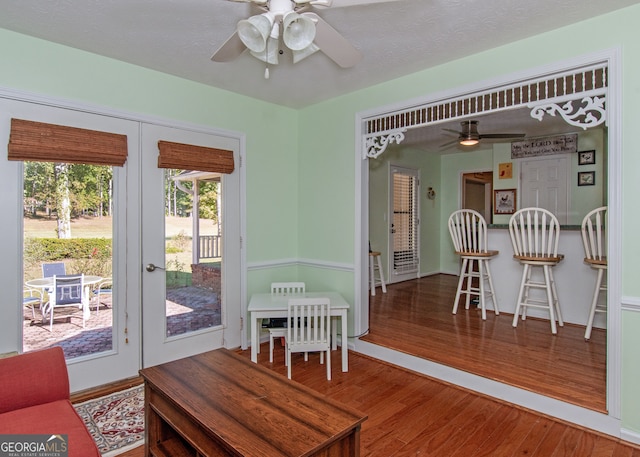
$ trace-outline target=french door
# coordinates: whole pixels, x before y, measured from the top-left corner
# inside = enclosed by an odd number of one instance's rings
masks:
[[[64,339],[57,338],[52,344],[67,343],[87,346],[86,355],[67,357],[71,391],[76,391],[136,375],[139,368],[140,343],[138,337],[139,322],[136,301],[133,295],[138,287],[136,271],[129,267],[136,258],[136,237],[131,237],[127,234],[135,229],[137,217],[134,205],[128,205],[129,200],[135,203],[135,195],[128,197],[128,189],[135,188],[136,166],[139,135],[138,123],[131,121],[84,111],[16,100],[0,99],[0,135],[2,144],[6,145],[11,127],[11,119],[19,119],[97,131],[126,135],[129,155],[124,166],[113,166],[111,226],[108,230],[111,241],[111,258],[107,259],[113,278],[113,293],[109,310],[101,310],[100,318],[110,314],[110,323],[100,330],[102,338],[109,341],[97,351],[90,347],[94,340],[82,337],[86,332]],[[22,296],[22,286],[25,280],[24,222],[18,219],[15,223],[7,222],[7,226],[22,228],[15,236],[7,234],[0,242],[7,270],[0,270],[0,286],[12,297]],[[6,217],[12,218],[23,214],[24,162],[7,162],[5,151],[0,173],[0,185]],[[5,301],[11,304],[11,309],[2,311],[8,322],[14,322],[19,341],[18,347],[22,347],[22,335],[28,323],[24,319],[24,310],[14,304],[22,302],[17,299]],[[51,336],[47,326],[39,327],[42,321],[40,311],[34,309],[35,317],[29,330],[40,332],[38,337],[44,341]],[[99,319],[92,305],[88,321]],[[78,260],[72,269],[81,269],[85,264]],[[55,238],[55,230],[44,237]],[[40,271],[40,260],[34,270]]]
[[[117,134],[126,136],[128,155],[124,166],[112,166],[113,181],[109,191],[112,196],[111,235],[112,257],[109,261],[112,271],[113,282],[111,304],[98,310],[100,318],[111,312],[110,324],[102,330],[110,341],[102,349],[67,359],[71,391],[77,391],[135,376],[140,368],[222,346],[237,347],[242,344],[241,315],[243,307],[241,241],[241,178],[239,154],[240,138],[161,126],[93,111],[82,106],[52,106],[39,100],[27,101],[0,98],[0,143],[9,144],[12,118]],[[216,321],[202,322],[211,315],[182,320],[187,328],[176,332],[167,323],[168,318],[180,321],[178,314],[189,314],[193,309],[193,302],[177,300],[169,315],[167,311],[167,283],[166,262],[172,259],[175,273],[186,273],[193,261],[165,257],[168,250],[172,254],[182,249],[187,236],[178,231],[176,244],[169,246],[166,241],[165,224],[166,209],[164,171],[158,168],[158,140],[162,140],[232,150],[236,166],[235,172],[221,176],[219,200],[214,206],[219,212],[219,224],[213,233],[207,232],[211,227],[204,228],[203,233],[209,241],[216,239],[220,242],[200,257],[218,258],[217,294],[220,305]],[[20,350],[26,314],[22,302],[24,275],[24,163],[16,161],[8,161],[6,150],[0,159],[0,211],[8,218],[0,245],[5,261],[0,263],[0,289],[5,291],[7,299],[0,302],[0,311],[5,318],[6,328],[0,335],[0,346]],[[177,274],[168,281],[187,281],[182,274]],[[96,319],[96,311],[92,305],[89,321]],[[145,268],[149,263],[159,267],[153,272]],[[90,333],[79,324],[82,335]],[[49,329],[42,329],[46,338]]]
[[[390,218],[389,257],[390,267],[389,283],[392,283],[417,278],[419,274],[419,195],[420,191],[418,170],[394,166],[390,166]]]
[[[225,346],[240,346],[241,287],[240,231],[240,200],[239,139],[202,132],[143,123],[141,131],[142,159],[141,175],[142,200],[142,290],[143,368]],[[196,170],[171,170],[158,168],[158,141],[229,150],[234,151],[235,170],[231,174],[200,173]],[[206,202],[198,199],[199,187],[208,183],[217,197]]]

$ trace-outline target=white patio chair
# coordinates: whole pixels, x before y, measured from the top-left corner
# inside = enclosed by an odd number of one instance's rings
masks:
[[[326,353],[326,368],[327,380],[331,380],[331,327],[330,304],[329,298],[293,298],[288,300],[288,310],[286,348],[288,378],[291,379],[291,354],[303,352],[307,362],[309,352],[320,352],[320,363],[323,363],[324,354]]]
[[[43,295],[41,291],[26,286],[23,290],[23,306],[31,308],[32,314],[33,319],[35,320],[35,309],[36,305],[42,306]]]
[[[92,292],[96,297],[96,315],[98,314],[102,296],[112,296],[113,292],[113,281],[111,277],[106,277],[101,280],[96,286]],[[112,304],[113,307],[113,301]]]
[[[50,263],[42,263],[42,276],[46,278],[49,277],[66,275],[66,270],[64,262],[54,262]]]
[[[69,307],[74,307],[82,309],[82,323],[84,329],[86,320],[84,310],[88,305],[88,296],[85,290],[84,279],[84,274],[77,275],[53,276],[53,282],[52,293],[49,294],[49,301],[42,306],[43,320],[48,318],[49,322],[49,329],[51,332],[54,319],[54,311],[56,308]]]

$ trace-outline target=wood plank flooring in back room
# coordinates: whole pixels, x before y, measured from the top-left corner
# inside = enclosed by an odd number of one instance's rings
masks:
[[[482,321],[479,310],[472,306],[469,311],[460,306],[456,315],[451,314],[458,277],[450,275],[435,275],[428,277],[390,285],[385,295],[379,289],[370,302],[370,333],[361,339],[488,378],[597,411],[606,413],[606,330],[594,329],[590,342],[584,340],[584,326],[564,325],[555,337],[551,333],[548,320],[530,318],[519,322],[517,328],[512,327],[513,314],[487,312],[487,321]]]

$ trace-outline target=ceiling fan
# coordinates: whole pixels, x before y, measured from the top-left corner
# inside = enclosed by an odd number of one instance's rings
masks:
[[[443,129],[443,130],[457,134],[459,137],[455,140],[441,145],[441,147],[447,147],[457,143],[466,146],[472,146],[478,144],[483,139],[516,139],[525,137],[525,133],[496,133],[480,134],[478,131],[478,127],[479,121],[473,120],[461,121],[461,131],[450,129]]]
[[[214,54],[211,59],[216,62],[227,62],[235,59],[248,49],[251,55],[268,64],[274,65],[278,64],[278,56],[283,54],[282,44],[291,51],[294,64],[320,50],[342,68],[348,68],[357,64],[362,58],[362,54],[336,30],[319,16],[315,11],[319,7],[343,7],[393,1],[398,0],[228,0],[238,2],[251,3],[255,14],[238,22],[236,30]],[[269,77],[267,66],[265,73],[265,78]]]

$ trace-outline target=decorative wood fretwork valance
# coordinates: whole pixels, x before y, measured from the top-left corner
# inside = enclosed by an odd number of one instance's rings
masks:
[[[477,115],[523,107],[531,109],[531,116],[540,120],[546,115],[559,115],[569,123],[584,129],[602,124],[606,121],[606,109],[605,105],[608,83],[608,63],[600,63],[535,79],[531,79],[502,86],[407,108],[377,116],[364,120],[364,158],[375,158],[383,152],[390,143],[400,143],[404,138],[404,133],[409,129]]]

